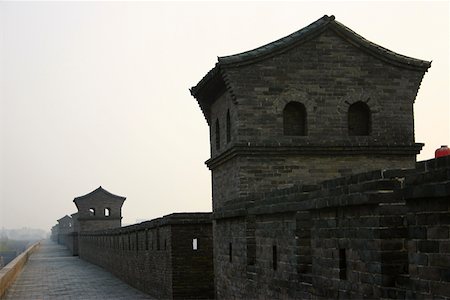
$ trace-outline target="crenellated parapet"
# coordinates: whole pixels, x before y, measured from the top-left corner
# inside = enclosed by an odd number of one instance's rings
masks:
[[[86,195],[75,198],[74,202],[77,206],[78,212],[60,219],[52,229],[52,236],[69,249],[73,255],[77,255],[81,258],[104,268],[131,285],[158,298],[184,299],[191,298],[209,299],[214,297],[213,243],[211,213],[176,213],[130,226],[121,227],[121,208],[125,198],[108,192],[101,187]]]
[[[213,245],[211,218],[211,213],[175,213],[160,218],[129,226],[104,230],[80,233],[79,240],[80,257],[104,268],[131,285],[160,299],[184,299],[191,298],[210,299],[214,297]]]
[[[329,180],[313,185],[300,185],[275,190],[244,202],[228,201],[222,209],[214,211],[215,228],[216,288],[218,298],[236,297],[241,298],[251,295],[255,297],[286,298],[324,297],[329,298],[384,298],[449,297],[448,287],[450,211],[450,156],[417,163],[414,169],[377,170]]]

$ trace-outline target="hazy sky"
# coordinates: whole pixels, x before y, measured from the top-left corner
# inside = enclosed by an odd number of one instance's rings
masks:
[[[187,90],[197,83],[215,64],[217,57],[246,51],[278,39],[304,27],[326,14],[335,15],[337,20],[371,41],[398,53],[433,62],[421,85],[415,104],[416,141],[427,143],[418,159],[429,159],[440,144],[450,144],[449,2],[162,2],[0,2],[0,225],[8,228],[25,226],[48,229],[62,216],[76,212],[72,199],[87,193],[101,185],[112,193],[127,197],[123,209],[124,223],[133,223],[138,219],[150,219],[174,212],[211,210],[211,175],[203,162],[209,158],[209,136],[207,124],[195,100]]]

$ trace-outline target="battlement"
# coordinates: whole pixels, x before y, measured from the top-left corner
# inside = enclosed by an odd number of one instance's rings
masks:
[[[79,254],[81,258],[98,265],[104,268],[131,285],[158,298],[167,299],[214,298],[213,253],[213,244],[211,220],[211,213],[175,213],[166,216],[137,224],[116,228],[79,233]]]
[[[214,212],[216,242],[222,245],[218,250],[216,279],[219,298],[240,297],[251,294],[257,297],[290,298],[316,297],[337,298],[385,298],[448,297],[448,276],[450,216],[450,156],[416,163],[415,169],[376,170],[324,181],[315,185],[297,185],[287,188],[277,189],[246,201],[230,201]],[[274,281],[278,282],[276,289],[271,285]],[[219,283],[228,281],[228,287]]]
[[[132,285],[159,298],[279,299],[450,298],[450,156],[416,163],[416,156],[424,145],[415,141],[413,105],[423,77],[432,63],[401,55],[368,41],[331,17],[326,16],[290,35],[251,51],[219,58],[217,64],[191,89],[210,127],[211,157],[205,162],[212,172],[213,213],[178,213],[120,228],[121,208],[124,199],[100,188],[74,200],[78,208],[78,248],[80,257],[101,266]]]
[[[326,180],[315,185],[296,185],[286,188],[280,188],[263,194],[259,197],[254,196],[226,201],[224,207],[215,211],[213,215],[215,219],[223,218],[228,215],[233,216],[244,215],[248,212],[264,212],[290,210],[306,210],[325,207],[332,207],[344,205],[357,205],[365,202],[384,202],[390,197],[417,197],[425,193],[429,196],[449,195],[447,186],[450,179],[450,174],[448,170],[450,166],[450,156],[418,162],[414,169],[391,169],[377,170]]]

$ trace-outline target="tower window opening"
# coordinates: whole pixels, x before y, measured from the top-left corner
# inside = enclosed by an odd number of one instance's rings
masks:
[[[346,280],[347,278],[347,264],[346,249],[339,249],[339,278],[342,280]]]
[[[231,140],[231,122],[230,113],[228,109],[226,119],[226,137],[227,145]]]
[[[105,208],[104,211],[104,215],[105,217],[109,217],[110,215],[110,208]]]
[[[220,148],[220,127],[218,119],[216,121],[215,132],[215,136],[216,150],[219,150]]]
[[[354,103],[349,107],[348,114],[348,132],[349,136],[366,136],[370,134],[371,128],[371,113],[369,108],[367,104],[363,102],[359,101]]]
[[[197,250],[198,248],[198,242],[197,238],[195,238],[192,240],[192,244],[193,250]]]
[[[95,208],[89,208],[89,215],[91,216],[95,216]]]
[[[289,102],[285,107],[283,111],[283,125],[284,135],[291,136],[305,136],[307,133],[307,127],[306,116],[307,116],[305,107],[302,103],[296,102]]]
[[[272,250],[272,254],[273,270],[277,270],[277,246],[275,245],[273,245]]]

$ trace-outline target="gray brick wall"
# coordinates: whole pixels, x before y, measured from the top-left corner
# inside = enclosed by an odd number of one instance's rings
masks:
[[[80,233],[79,242],[79,254],[81,258],[98,265],[104,268],[131,285],[160,299],[214,298],[214,290],[212,228],[209,214],[201,213],[193,214],[174,214],[150,221],[125,227],[100,231],[84,232]],[[198,249],[194,251],[192,242],[195,237],[197,241]]]
[[[450,196],[450,156],[439,159],[418,163],[416,169],[381,170],[351,175],[308,186],[295,186],[266,193],[255,199],[244,202],[235,201],[215,212],[215,266],[217,299],[240,298],[345,298],[450,298],[449,257],[450,208],[448,200]],[[277,269],[273,264],[273,246],[277,247]],[[229,260],[229,242],[233,245],[233,260]],[[254,256],[254,264],[249,264],[249,258]],[[254,225],[249,225],[249,220],[254,220]]]
[[[330,29],[319,36],[285,52],[253,64],[226,69],[227,78],[232,84],[238,105],[232,105],[229,100],[224,103],[221,96],[211,107],[211,119],[223,119],[224,106],[231,107],[236,111],[237,119],[235,124],[237,131],[236,141],[245,143],[292,144],[306,145],[310,143],[326,145],[347,145],[364,143],[387,144],[414,144],[413,103],[424,73],[395,66],[379,59],[359,49],[339,36]],[[308,137],[283,137],[282,109],[289,101],[298,101],[305,105],[307,111]],[[347,115],[348,105],[357,101],[366,102],[373,114],[373,129],[370,137],[349,137],[347,133]],[[213,155],[220,153],[213,151]]]
[[[407,243],[410,280],[401,281],[404,288],[409,289],[407,296],[420,298],[443,297],[450,298],[450,238],[449,234],[450,228],[450,171],[448,167],[450,163],[450,156],[421,163],[417,166],[425,170],[405,178],[410,185],[406,190],[405,196],[408,209],[407,215],[408,231],[408,243]],[[448,168],[442,168],[445,164]]]
[[[122,217],[121,210],[123,203],[126,198],[112,194],[100,187],[99,188],[86,195],[75,198],[74,202],[78,210],[78,224],[80,232],[100,230],[119,227],[121,226],[121,221]],[[109,210],[109,215],[106,214],[105,209]],[[95,214],[90,211],[93,210]]]
[[[405,275],[407,267],[405,205],[377,207],[385,201],[404,201],[379,190],[398,190],[403,183],[395,179],[384,180],[382,171],[367,173],[361,177],[350,175],[373,170],[413,168],[422,145],[415,143],[414,132],[413,105],[423,76],[431,63],[400,56],[364,40],[325,15],[312,25],[286,38],[242,54],[220,58],[218,64],[190,91],[198,101],[210,127],[211,157],[206,163],[212,171],[216,291],[218,298],[245,298],[251,295],[257,298],[358,297],[382,297],[399,296],[395,281]],[[306,136],[284,135],[283,111],[289,102],[298,102],[304,105],[306,112]],[[350,105],[362,101],[370,110],[369,136],[350,136],[348,129],[348,112]],[[226,143],[226,115],[230,110],[232,142]],[[230,262],[227,253],[230,243],[237,256]],[[216,149],[217,119],[220,125],[220,148]],[[352,180],[321,182],[348,175]],[[274,271],[273,256],[277,256],[277,265]],[[386,227],[391,235],[385,242]],[[316,190],[310,187],[318,183]]]
[[[220,207],[225,201],[267,191],[277,187],[285,187],[299,182],[312,183],[349,174],[384,168],[413,168],[416,156],[421,147],[414,139],[413,104],[425,71],[413,70],[394,65],[359,49],[329,29],[324,33],[289,50],[257,62],[241,66],[224,66],[222,72],[232,90],[227,90],[214,100],[209,111],[210,120],[211,158],[207,163],[212,171],[213,183],[213,207]],[[305,104],[307,115],[307,136],[287,136],[283,134],[283,109],[291,100]],[[367,136],[349,136],[347,120],[349,105],[358,101],[366,102],[371,112],[371,133]],[[226,111],[230,111],[231,121],[231,142],[226,144]],[[220,149],[216,150],[216,119],[220,124]]]

